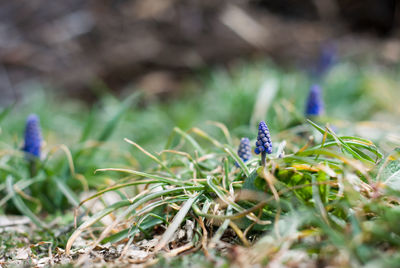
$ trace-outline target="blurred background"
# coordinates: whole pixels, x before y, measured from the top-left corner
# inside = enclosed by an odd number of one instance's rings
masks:
[[[321,53],[321,47],[333,47],[342,58],[350,56],[363,62],[371,60],[389,66],[397,64],[400,58],[400,3],[396,0],[242,0],[102,0],[90,1],[78,0],[56,1],[36,0],[0,1],[0,104],[5,105],[16,102],[26,90],[44,87],[70,97],[75,97],[89,101],[95,100],[101,90],[105,88],[117,93],[138,88],[162,99],[173,96],[182,89],[182,81],[211,66],[228,67],[238,59],[257,60],[269,59],[282,66],[293,66],[307,69],[314,64]]]

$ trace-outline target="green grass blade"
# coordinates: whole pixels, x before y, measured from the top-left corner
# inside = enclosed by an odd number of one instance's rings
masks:
[[[107,140],[115,130],[118,123],[122,116],[128,109],[128,108],[132,106],[134,102],[138,97],[141,93],[140,91],[136,92],[131,95],[121,103],[120,108],[112,118],[108,121],[100,134],[98,138],[98,141],[103,142]]]
[[[193,183],[187,182],[183,182],[170,178],[163,177],[147,173],[137,171],[128,169],[112,168],[107,168],[105,169],[100,169],[96,170],[96,172],[103,171],[114,171],[127,173],[137,175],[142,177],[149,178],[156,180],[156,181],[165,183],[173,185],[182,185],[180,186],[187,185],[193,185]]]
[[[228,205],[232,206],[232,208],[233,208],[239,212],[243,212],[245,209],[240,206],[236,203],[232,201],[229,200],[221,189],[220,190],[213,180],[216,178],[209,176],[207,178],[207,183],[210,188],[216,193],[218,197]]]
[[[58,178],[55,178],[55,180],[56,184],[59,189],[64,195],[71,204],[76,207],[80,205],[79,199],[75,193],[70,189],[66,183]]]
[[[85,199],[79,203],[79,206],[90,200],[91,200],[107,192],[114,191],[119,189],[137,185],[148,184],[159,183],[158,181],[148,180],[139,180],[141,181],[136,181],[129,183],[122,184],[109,187],[100,191],[93,195]]]
[[[87,140],[95,124],[96,120],[95,115],[96,117],[96,109],[93,108],[90,113],[87,119],[80,138],[79,142],[81,143]]]
[[[181,128],[175,127],[174,130],[176,132],[179,134],[191,144],[200,155],[204,155],[204,151],[194,138],[185,132],[180,129]]]
[[[246,176],[247,178],[250,174],[250,171],[246,165],[242,160],[237,154],[237,153],[232,150],[231,148],[227,147],[224,148],[224,149],[238,164],[239,165]]]
[[[158,164],[173,177],[176,178],[176,177],[175,173],[172,172],[170,168],[165,165],[162,161],[152,154],[136,143],[126,138],[124,140],[128,143],[136,147],[137,148],[151,159]]]
[[[371,159],[373,163],[374,161],[370,158],[365,158],[354,150],[345,142],[338,136],[332,132],[328,130],[327,134],[328,136],[329,137],[334,139],[338,141],[338,145],[342,145],[345,150],[349,153],[355,158],[359,160],[366,160],[371,161],[368,159]],[[324,135],[325,131],[324,129],[320,127],[309,119],[306,120],[323,135]]]
[[[147,230],[154,227],[155,226],[164,223],[163,219],[155,218],[153,220],[149,222],[141,223],[138,227],[133,229],[131,227],[112,235],[102,240],[102,244],[108,243],[108,242],[112,243],[116,243],[122,240],[132,236],[139,232],[139,230]],[[146,219],[151,216],[152,217],[154,217],[154,214],[150,213],[143,218]]]
[[[175,232],[179,227],[194,203],[201,194],[201,193],[196,194],[198,195],[189,198],[183,205],[179,211],[175,216],[172,222],[164,233],[160,241],[156,246],[154,250],[156,252],[158,251],[167,245],[170,240]]]
[[[8,193],[12,195],[12,200],[14,204],[20,212],[31,219],[33,223],[39,227],[39,228],[46,229],[46,224],[39,219],[34,214],[26,205],[23,201],[18,195],[15,191],[13,185],[13,178],[10,174],[6,179],[7,189]]]

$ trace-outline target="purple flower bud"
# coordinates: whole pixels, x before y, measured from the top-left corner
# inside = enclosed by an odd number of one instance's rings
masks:
[[[327,73],[338,60],[337,58],[338,58],[337,50],[334,44],[326,44],[322,46],[318,60],[318,61],[315,68],[316,68],[314,72],[315,76],[320,77]]]
[[[245,138],[242,138],[239,145],[238,152],[237,152],[239,157],[244,161],[242,162],[247,162],[251,157],[251,148],[250,141],[247,137],[243,137]]]
[[[262,120],[259,124],[259,130],[256,145],[257,146],[255,150],[253,151],[257,154],[259,154],[263,152],[270,154],[272,153],[272,143],[270,137],[269,130],[265,122],[263,121]]]
[[[321,87],[318,85],[315,85],[311,86],[309,94],[306,105],[306,109],[305,114],[308,116],[318,116],[322,114],[324,109],[324,108],[321,91]]]
[[[31,156],[40,157],[41,147],[42,138],[41,134],[40,123],[38,116],[34,114],[32,114],[28,116],[25,127],[24,140],[24,145],[22,149],[23,151],[27,153]]]

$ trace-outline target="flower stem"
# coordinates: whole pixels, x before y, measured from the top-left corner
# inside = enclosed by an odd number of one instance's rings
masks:
[[[261,153],[261,164],[264,168],[266,165],[266,152],[264,151],[262,152]]]
[[[37,161],[34,160],[36,159],[30,159],[29,164],[29,170],[31,178],[35,177],[37,174]]]

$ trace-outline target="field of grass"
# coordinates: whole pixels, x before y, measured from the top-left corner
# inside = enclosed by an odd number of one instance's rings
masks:
[[[87,263],[122,265],[132,263],[165,267],[184,267],[194,263],[196,267],[230,266],[244,267],[268,264],[272,267],[326,266],[337,267],[393,267],[400,262],[400,229],[397,223],[400,219],[400,124],[399,116],[400,78],[398,69],[368,64],[360,65],[343,59],[322,76],[314,77],[304,70],[279,68],[268,62],[249,63],[237,62],[229,70],[215,69],[201,73],[185,84],[185,89],[179,98],[165,101],[150,97],[139,89],[117,97],[105,90],[99,92],[99,101],[91,106],[75,100],[66,100],[39,88],[26,93],[22,100],[0,111],[0,216],[23,214],[25,223],[0,224],[0,265],[39,265],[71,263],[78,266]],[[43,139],[40,159],[30,157],[23,153],[25,119],[32,113],[39,115]],[[304,114],[309,88],[317,82],[323,90],[324,114],[307,118]],[[272,150],[264,164],[254,152],[260,120],[267,123],[272,139]],[[250,160],[245,162],[236,153],[242,136],[250,139],[253,152]]]

